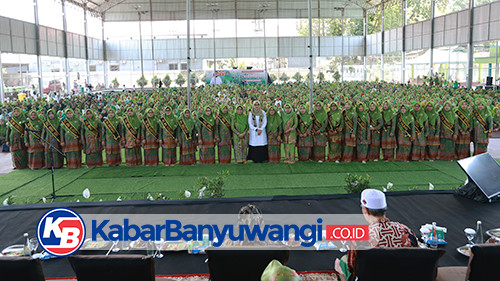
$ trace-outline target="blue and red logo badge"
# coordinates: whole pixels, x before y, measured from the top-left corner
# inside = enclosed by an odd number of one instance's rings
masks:
[[[70,209],[64,208],[56,208],[50,210],[44,214],[38,222],[37,231],[37,238],[41,247],[50,254],[61,257],[70,255],[79,250],[83,243],[85,238],[85,225],[83,220],[77,213]]]

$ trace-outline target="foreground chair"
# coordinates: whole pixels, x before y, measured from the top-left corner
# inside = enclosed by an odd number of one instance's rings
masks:
[[[375,248],[367,250],[358,250],[355,261],[354,272],[349,280],[353,280],[364,281],[433,281],[436,277],[439,258],[443,255],[445,251],[441,249],[402,248]]]
[[[282,249],[270,250],[245,250],[234,248],[231,250],[226,249],[222,250],[211,248],[209,248],[205,251],[208,257],[208,264],[211,281],[259,281],[263,272],[269,263],[275,259],[285,265],[288,260],[290,252],[291,251]]]
[[[30,281],[45,281],[44,274],[42,269],[40,260],[29,257],[2,257],[0,260],[0,280]]]
[[[442,267],[438,268],[438,274],[437,281],[465,281],[467,280],[472,281],[495,280],[500,279],[499,274],[498,267],[500,259],[500,244],[482,244],[480,245],[476,245],[470,249],[472,253],[469,259],[468,267]]]
[[[140,255],[112,255],[108,256],[100,255],[75,255],[68,258],[72,267],[75,272],[78,281],[155,281],[154,258]]]

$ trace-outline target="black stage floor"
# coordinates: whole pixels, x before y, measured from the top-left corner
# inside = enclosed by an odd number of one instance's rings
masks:
[[[256,205],[266,214],[296,214],[303,213],[320,214],[324,213],[335,214],[360,213],[359,195],[345,194],[341,195],[297,196],[285,196],[199,200],[140,201],[72,203],[62,203],[10,206],[0,207],[0,250],[10,245],[22,243],[24,231],[34,238],[36,225],[39,219],[48,209],[56,207],[69,207],[81,214],[89,213],[108,214],[112,213],[129,214],[151,213],[158,214],[187,214],[191,213],[236,214],[241,206],[251,203]],[[440,261],[440,266],[463,266],[467,264],[468,259],[457,252],[456,248],[467,243],[463,230],[467,227],[475,227],[477,220],[482,220],[484,230],[500,226],[500,203],[485,204],[472,201],[455,195],[453,191],[410,191],[387,193],[388,207],[388,217],[392,220],[399,221],[411,227],[417,235],[421,224],[435,222],[439,225],[448,227],[446,238],[448,245],[444,247],[446,253]],[[190,255],[185,252],[167,252],[164,258],[156,261],[156,275],[177,274],[208,273],[208,267],[204,262],[206,258],[204,255]],[[332,270],[334,258],[342,256],[339,251],[295,251],[290,254],[289,266],[299,271]],[[63,258],[44,261],[43,268],[47,277],[60,277],[75,276],[67,260]]]

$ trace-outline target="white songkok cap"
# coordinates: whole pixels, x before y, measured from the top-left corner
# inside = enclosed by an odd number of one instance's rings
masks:
[[[387,206],[385,194],[382,191],[374,189],[365,189],[361,194],[361,203],[365,208],[372,209],[385,209]]]

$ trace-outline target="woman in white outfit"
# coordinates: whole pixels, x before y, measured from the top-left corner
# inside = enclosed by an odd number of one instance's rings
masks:
[[[253,107],[248,117],[249,129],[249,150],[247,159],[251,160],[255,163],[260,163],[264,162],[268,160],[267,141],[267,137],[266,130],[267,120],[265,112],[260,108],[260,101],[253,101]]]

